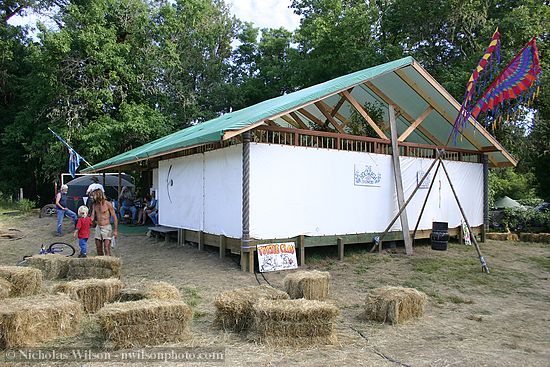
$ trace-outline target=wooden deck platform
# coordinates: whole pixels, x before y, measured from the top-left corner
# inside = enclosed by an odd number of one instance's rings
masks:
[[[170,241],[171,236],[172,237],[177,240],[179,230],[180,229],[171,227],[163,226],[155,226],[153,227],[148,227],[148,229],[153,237],[158,238],[163,237],[166,242]]]
[[[344,258],[344,249],[346,244],[363,244],[370,249],[374,236],[380,235],[380,233],[368,233],[326,236],[297,236],[292,238],[260,240],[251,239],[249,243],[248,249],[241,251],[241,240],[237,238],[232,238],[221,235],[217,235],[199,231],[159,226],[160,227],[150,227],[151,230],[156,229],[159,234],[164,234],[166,241],[169,241],[169,236],[177,234],[177,242],[182,245],[188,243],[196,244],[199,250],[204,250],[205,246],[210,246],[219,249],[219,257],[223,258],[229,253],[241,256],[241,270],[253,272],[255,260],[255,249],[258,244],[289,242],[295,242],[297,252],[298,262],[300,266],[305,265],[305,256],[306,248],[325,246],[337,246],[340,261]],[[401,231],[387,233],[383,242],[399,241],[403,241],[403,235]],[[461,240],[461,234],[460,227],[448,228],[449,235]],[[416,235],[416,239],[426,239],[430,237],[431,230],[419,230]],[[473,234],[477,236],[482,234],[482,226],[472,228]]]

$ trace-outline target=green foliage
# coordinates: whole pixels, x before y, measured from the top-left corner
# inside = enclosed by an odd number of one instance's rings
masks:
[[[352,135],[357,135],[373,137],[378,137],[378,135],[375,131],[373,127],[359,114],[355,108],[350,107],[350,122],[347,127]],[[367,113],[379,127],[383,128],[382,121],[383,123],[383,113],[382,106],[374,103],[366,102],[363,107]]]
[[[489,171],[489,178],[490,206],[491,208],[495,200],[504,196],[508,196],[517,200],[532,199],[536,199],[535,176],[531,173],[519,173],[511,168],[503,168]]]
[[[36,205],[36,202],[30,200],[25,198],[19,200],[18,205],[19,210],[20,210],[24,213],[28,213],[32,211],[33,207],[34,209]]]
[[[507,228],[514,231],[531,232],[550,232],[550,210],[540,211],[532,209],[510,208],[506,208],[503,215],[502,224]]]

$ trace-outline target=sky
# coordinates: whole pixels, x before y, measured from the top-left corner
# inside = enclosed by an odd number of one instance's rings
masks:
[[[260,28],[276,28],[283,27],[290,31],[294,31],[299,25],[300,18],[289,7],[292,1],[290,0],[225,0],[230,7],[230,11],[238,18],[243,21],[248,21],[253,23]]]
[[[226,0],[232,14],[241,20],[254,23],[259,28],[276,28],[283,27],[290,31],[294,31],[299,25],[299,16],[293,13],[292,9],[288,8],[293,0]],[[31,14],[24,17],[14,17],[8,22],[13,25],[18,25],[27,24],[34,25],[38,19],[36,15]]]

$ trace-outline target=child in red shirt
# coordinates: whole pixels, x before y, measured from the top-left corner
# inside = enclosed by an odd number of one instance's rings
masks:
[[[78,235],[80,249],[80,253],[78,256],[79,258],[83,258],[87,257],[87,242],[90,235],[90,228],[92,224],[92,219],[88,215],[88,209],[85,205],[78,208],[78,215],[79,217],[76,225],[76,229],[73,236],[76,239]]]

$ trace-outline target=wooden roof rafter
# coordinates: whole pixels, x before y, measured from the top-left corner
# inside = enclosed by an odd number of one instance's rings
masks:
[[[420,125],[431,112],[433,109],[433,107],[429,105],[423,113],[406,129],[406,131],[401,134],[398,139],[399,142],[405,141],[408,136]]]
[[[343,128],[334,118],[331,114],[331,111],[327,108],[328,106],[320,101],[314,103],[315,105],[319,110],[336,130],[340,133],[344,133]]]
[[[434,100],[429,96],[409,77],[401,70],[396,70],[396,75],[406,84],[420,96],[423,100],[434,108],[438,114],[442,116],[451,126],[454,124],[454,119],[449,113]],[[481,146],[466,131],[462,131],[462,136],[468,140],[468,142],[478,150],[481,150]],[[496,165],[497,161],[496,163],[489,155],[489,159],[493,165]],[[442,92],[438,90],[440,93]]]
[[[394,101],[385,94],[371,82],[365,82],[365,86],[386,103],[389,105],[398,106]],[[432,134],[426,129],[419,125],[416,129],[422,133],[431,143],[437,146],[443,146],[444,144],[436,137]],[[401,117],[407,121],[407,123],[412,125],[416,119],[415,119],[410,115],[400,108],[399,107]]]
[[[381,139],[390,140],[385,134],[380,128],[368,114],[360,103],[346,90],[340,93],[341,97],[342,95],[368,123],[375,131]]]

